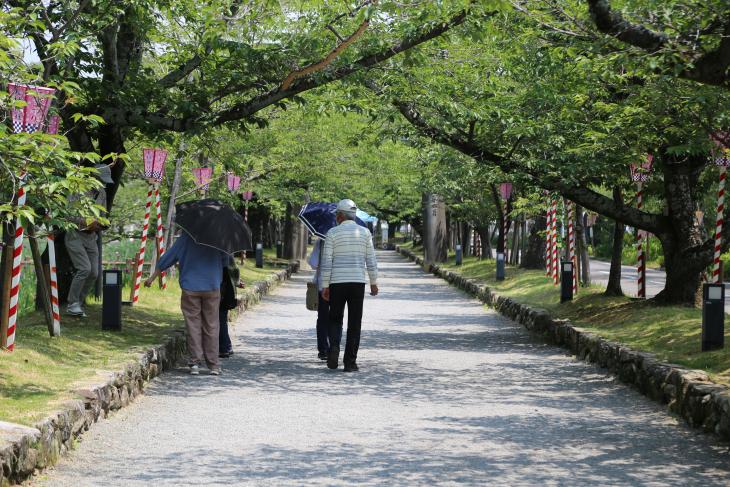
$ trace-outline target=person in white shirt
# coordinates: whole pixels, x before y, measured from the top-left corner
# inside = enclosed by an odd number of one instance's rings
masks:
[[[329,341],[330,347],[327,364],[330,369],[337,369],[343,324],[345,305],[348,310],[348,325],[345,351],[343,359],[345,372],[354,372],[360,370],[356,362],[359,347],[365,286],[369,278],[371,295],[376,296],[379,291],[377,284],[377,264],[371,234],[369,230],[355,223],[357,207],[352,200],[344,199],[337,204],[336,217],[338,225],[327,233],[320,261],[320,283],[322,290],[322,298],[330,303],[329,324]]]

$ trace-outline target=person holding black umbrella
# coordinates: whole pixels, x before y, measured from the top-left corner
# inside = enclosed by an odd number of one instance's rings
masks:
[[[154,272],[144,283],[148,288],[162,272],[179,262],[179,280],[182,291],[181,308],[186,323],[188,349],[190,356],[190,374],[197,375],[204,360],[212,375],[220,375],[221,371],[219,360],[219,312],[221,296],[220,289],[223,277],[223,266],[229,263],[234,252],[251,249],[251,232],[241,216],[228,206],[216,200],[208,199],[180,204],[176,208],[176,223],[183,231],[180,237],[160,258]]]

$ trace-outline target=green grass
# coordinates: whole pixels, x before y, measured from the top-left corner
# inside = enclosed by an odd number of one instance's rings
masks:
[[[119,332],[101,332],[100,327],[100,304],[91,301],[87,308],[88,319],[81,319],[62,316],[62,337],[49,338],[41,312],[28,313],[19,320],[15,352],[0,352],[0,420],[30,425],[57,409],[63,401],[74,398],[73,391],[88,384],[103,382],[105,373],[117,370],[145,349],[158,344],[175,329],[184,327],[179,308],[180,287],[175,280],[171,280],[166,291],[162,291],[155,286],[142,290],[138,304],[133,307],[123,307],[123,330]],[[247,285],[265,278],[285,265],[287,261],[274,259],[273,251],[266,251],[265,267],[256,269],[254,259],[248,259],[240,274]],[[129,291],[124,290],[123,298],[128,299]]]
[[[509,296],[519,302],[548,310],[554,318],[568,319],[576,325],[611,340],[623,343],[635,349],[655,353],[660,360],[706,371],[717,382],[730,385],[730,348],[711,352],[700,352],[701,320],[701,309],[677,306],[655,306],[652,302],[623,297],[603,297],[604,287],[595,285],[588,288],[580,288],[578,295],[572,302],[561,304],[559,300],[559,289],[546,278],[544,271],[526,270],[508,266],[505,280],[500,282],[495,281],[495,260],[479,260],[472,257],[465,258],[462,266],[455,266],[451,255],[449,261],[444,267],[466,277],[476,279],[503,295]],[[726,334],[726,342],[730,343],[730,334]]]

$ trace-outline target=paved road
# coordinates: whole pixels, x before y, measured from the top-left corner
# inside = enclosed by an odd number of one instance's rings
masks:
[[[651,298],[660,292],[665,286],[666,275],[664,271],[653,269],[647,269],[647,298]],[[631,296],[636,296],[638,291],[637,280],[637,272],[635,267],[631,266],[622,266],[622,273],[621,278],[622,289],[625,294]],[[601,261],[592,259],[590,261],[592,283],[607,285],[610,268],[610,262]],[[725,300],[725,312],[730,314],[730,293],[727,293]]]
[[[647,285],[646,289],[648,298],[655,296],[664,288],[666,276],[664,271],[647,268]],[[636,296],[638,291],[636,266],[622,266],[621,283],[623,292],[627,295]],[[608,280],[610,268],[610,262],[590,259],[591,276],[591,280],[595,283],[606,285]]]
[[[304,310],[304,274],[297,277],[242,318],[235,328],[236,354],[219,378],[173,372],[156,380],[142,399],[87,432],[77,450],[37,484],[51,486],[119,485],[132,486],[167,485],[436,485],[730,485],[730,455],[727,448],[673,420],[660,406],[618,383],[596,368],[574,360],[559,349],[532,340],[524,330],[392,253],[380,253],[383,295],[367,299],[359,374],[329,371],[315,359],[314,315]]]

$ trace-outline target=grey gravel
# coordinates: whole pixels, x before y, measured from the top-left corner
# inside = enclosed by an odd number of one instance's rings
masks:
[[[380,252],[382,295],[366,298],[359,374],[330,371],[317,359],[314,330],[315,314],[304,309],[306,273],[299,274],[247,314],[234,326],[236,355],[224,362],[223,376],[189,376],[182,368],[155,381],[140,400],[90,430],[72,454],[34,483],[46,486],[127,485],[585,485],[730,485],[730,456],[728,448],[676,421],[662,408],[594,367],[567,357],[562,350],[533,340],[523,329],[392,253]]]

